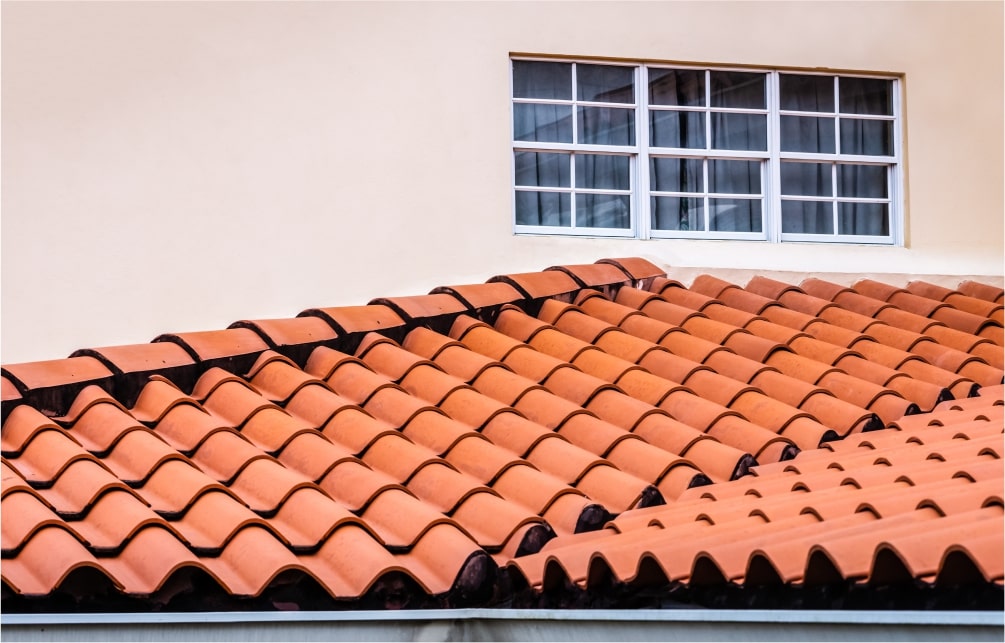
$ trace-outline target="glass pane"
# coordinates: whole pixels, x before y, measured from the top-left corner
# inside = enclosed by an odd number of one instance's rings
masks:
[[[889,226],[888,205],[881,203],[839,203],[839,234],[854,235],[867,235],[886,236],[890,234]]]
[[[517,152],[514,154],[515,160],[515,181],[517,186],[570,187],[570,155],[557,153]]]
[[[888,174],[886,166],[872,165],[856,165],[842,164],[837,166],[838,195],[844,197],[867,198],[886,198],[888,194],[887,182]]]
[[[709,160],[709,178],[710,192],[736,194],[761,194],[761,178],[760,173],[761,165],[760,161],[718,160]]]
[[[875,120],[847,119],[840,119],[840,137],[841,153],[846,154],[889,156],[893,155],[892,122],[885,120]]]
[[[630,161],[628,156],[584,154],[577,154],[575,158],[576,168],[576,186],[581,188],[594,189],[607,189],[630,190]]]
[[[711,116],[712,120],[712,145],[713,149],[756,151],[767,151],[767,141],[766,115],[758,114],[728,113],[719,113],[713,112]]]
[[[833,234],[833,202],[809,201],[792,201],[782,200],[782,233],[819,234]]]
[[[842,77],[839,79],[840,111],[844,113],[886,115],[892,115],[892,81],[879,79]]]
[[[516,191],[516,224],[521,225],[544,226],[558,226],[567,227],[571,226],[571,201],[569,193],[524,191]]]
[[[555,142],[572,143],[572,108],[568,105],[555,105],[514,103],[514,140],[524,141]]]
[[[709,199],[710,216],[709,221],[709,229],[715,231],[742,232],[760,232],[762,228],[761,200],[747,199]]]
[[[835,123],[833,118],[824,118],[789,116],[782,115],[780,119],[780,142],[782,151],[822,153],[835,153]]]
[[[834,112],[834,80],[832,76],[803,75],[781,74],[779,78],[780,88],[780,109],[785,110],[825,112]]]
[[[650,188],[655,191],[674,192],[704,192],[702,160],[698,159],[668,158],[650,158]]]
[[[705,126],[705,114],[699,112],[653,111],[650,114],[650,145],[654,147],[700,149],[706,149]]]
[[[631,223],[630,195],[588,194],[576,194],[576,223],[577,227],[628,229]]]
[[[712,107],[722,107],[764,109],[766,105],[765,98],[765,74],[758,73],[711,71],[710,76],[710,94]]]
[[[705,227],[704,218],[703,199],[697,198],[663,197],[651,197],[651,225],[654,230],[691,231],[704,231]]]
[[[831,164],[783,162],[780,167],[781,194],[785,195],[800,196],[833,196]]]
[[[634,117],[635,113],[633,109],[597,107],[580,107],[578,112],[579,118],[579,143],[586,144],[612,145],[635,146]]]
[[[659,105],[684,106],[705,106],[705,74],[704,70],[666,69],[649,68],[649,95],[650,104]]]
[[[577,67],[577,91],[579,100],[586,101],[624,103],[634,103],[634,67],[580,64]]]
[[[572,100],[572,67],[571,63],[547,62],[513,61],[513,97],[518,98],[532,98]]]

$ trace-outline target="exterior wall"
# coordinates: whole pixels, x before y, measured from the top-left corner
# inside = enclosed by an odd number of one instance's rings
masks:
[[[290,317],[309,307],[365,303],[374,297],[424,293],[439,285],[482,282],[494,275],[624,256],[643,256],[663,266],[794,271],[1002,276],[1003,266],[1003,4],[999,2],[350,2],[38,3],[8,1],[2,3],[2,362],[60,358],[79,348],[146,342],[161,333],[222,328],[239,319]],[[512,235],[509,54],[515,53],[892,72],[904,75],[907,242],[903,248],[754,242],[518,237]]]

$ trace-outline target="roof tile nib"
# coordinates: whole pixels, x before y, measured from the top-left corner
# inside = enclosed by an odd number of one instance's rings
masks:
[[[374,298],[367,306],[315,307],[287,319],[236,321],[229,329],[163,334],[147,345],[83,348],[66,359],[7,365],[2,368],[2,591],[6,612],[103,611],[410,609],[477,606],[740,607],[747,608],[1000,609],[1003,583],[1002,459],[1005,400],[1001,287],[970,280],[949,288],[918,279],[903,284],[861,279],[848,288],[821,275],[792,284],[752,273],[744,286],[706,273],[687,286],[648,259],[627,257],[494,277],[482,284],[448,285],[414,297]]]

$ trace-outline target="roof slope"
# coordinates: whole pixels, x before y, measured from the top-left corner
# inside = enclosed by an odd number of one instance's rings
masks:
[[[495,277],[484,284],[442,287],[428,295],[374,300],[365,306],[310,309],[290,319],[238,321],[226,330],[162,335],[149,344],[79,350],[69,358],[3,367],[2,572],[4,607],[7,611],[338,609],[504,605],[668,605],[853,606],[857,604],[973,608],[1000,605],[1002,584],[1003,290],[969,281],[952,290],[918,281],[899,287],[866,279],[848,287],[815,278],[793,285],[756,277],[742,287],[704,274],[687,287],[644,259],[629,258]]]

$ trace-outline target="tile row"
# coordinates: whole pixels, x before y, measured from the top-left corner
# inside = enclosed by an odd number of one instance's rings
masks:
[[[818,586],[847,581],[870,585],[890,585],[907,579],[946,586],[980,582],[1003,584],[1002,463],[1003,438],[1001,413],[977,413],[977,420],[962,416],[947,424],[878,431],[802,453],[790,462],[754,467],[752,476],[690,491],[672,505],[624,512],[599,532],[553,539],[538,553],[510,561],[508,568],[519,580],[543,592],[571,583],[587,589],[614,581],[648,587],[667,583]],[[987,403],[986,409],[1001,408],[1001,394]]]

